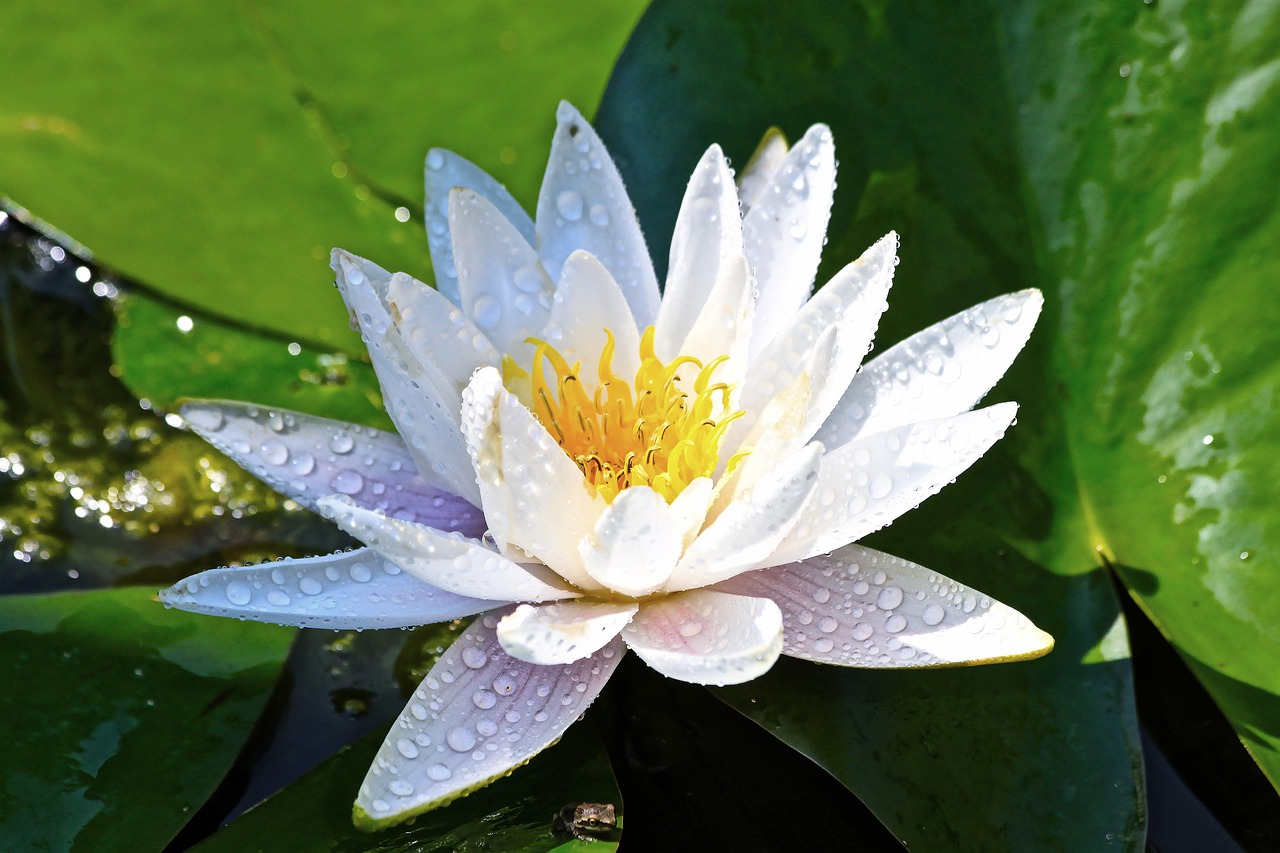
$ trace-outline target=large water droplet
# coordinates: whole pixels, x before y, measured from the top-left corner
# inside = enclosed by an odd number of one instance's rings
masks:
[[[893,610],[901,605],[904,597],[903,591],[899,588],[895,586],[885,586],[879,593],[877,597],[877,606],[884,610]]]
[[[472,730],[468,728],[460,726],[455,726],[446,734],[446,741],[450,748],[458,752],[464,752],[472,750],[476,743],[476,736]]]
[[[492,708],[496,704],[497,698],[493,692],[486,690],[479,690],[472,695],[473,703],[478,709],[485,710]]]
[[[565,219],[572,222],[581,219],[584,203],[581,194],[574,190],[565,189],[556,196],[556,205],[559,212]]]
[[[924,608],[921,618],[925,625],[930,626],[935,626],[941,623],[945,616],[945,612],[943,608],[936,604],[929,604]]]
[[[501,318],[502,310],[500,303],[492,296],[484,295],[475,300],[472,309],[473,318],[476,324],[485,329],[493,329]]]
[[[449,768],[443,764],[436,763],[427,768],[426,774],[432,781],[445,781],[451,777],[451,772]]]
[[[350,433],[343,431],[336,432],[330,439],[329,446],[332,451],[339,454],[345,454],[350,452],[354,446],[354,440]]]
[[[348,495],[353,495],[359,493],[363,487],[364,483],[363,478],[358,473],[348,470],[340,470],[333,478],[330,483],[331,488],[336,492]]]
[[[260,446],[260,454],[262,459],[269,464],[278,466],[286,463],[289,458],[289,453],[287,447],[280,441],[273,439],[269,439]]]
[[[396,746],[398,752],[404,757],[410,759],[416,758],[419,754],[419,750],[416,744],[411,740],[407,738],[402,738],[397,741]]]
[[[484,650],[476,646],[468,646],[462,651],[461,656],[464,664],[470,668],[477,669],[484,667],[488,661],[488,657]]]
[[[426,166],[436,172],[444,167],[445,159],[441,151],[433,149],[428,154],[426,160]]]
[[[363,563],[356,563],[350,567],[349,572],[350,577],[355,581],[359,583],[364,583],[369,581],[372,577],[372,572],[369,566]]]
[[[590,207],[589,216],[591,222],[597,226],[604,227],[608,225],[610,220],[609,213],[606,207],[601,204],[595,204]]]
[[[225,592],[227,598],[232,605],[242,606],[247,604],[252,597],[252,593],[249,587],[245,584],[237,581],[228,584]]]
[[[390,792],[398,796],[405,797],[412,795],[414,790],[412,785],[408,782],[402,779],[396,779],[391,782],[388,787]]]
[[[287,593],[278,589],[273,589],[267,592],[267,600],[271,605],[279,607],[287,607],[291,600]]]
[[[302,592],[306,595],[318,595],[322,590],[322,586],[316,578],[308,576],[301,579],[299,585]]]

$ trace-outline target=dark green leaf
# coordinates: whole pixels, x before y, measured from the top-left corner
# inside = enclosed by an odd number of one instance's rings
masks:
[[[0,598],[0,731],[4,744],[5,788],[0,793],[0,848],[7,850],[161,850],[209,795],[232,763],[272,689],[293,634],[292,630],[230,620],[212,620],[163,608],[146,588]]]
[[[587,725],[573,726],[561,741],[510,776],[443,808],[423,815],[410,825],[368,835],[354,828],[350,818],[354,796],[385,734],[377,732],[355,743],[198,846],[199,853],[268,853],[288,849],[338,853],[415,851],[500,850],[515,853],[553,850],[614,850],[617,844],[604,842],[581,843],[552,835],[552,818],[567,804],[581,802],[614,804],[620,811],[621,801],[603,749]]]
[[[908,843],[928,849],[1141,849],[1144,817],[1142,773],[1124,629],[1096,556],[1098,516],[1092,513],[1078,459],[1086,451],[1103,461],[1112,447],[1082,445],[1076,432],[1091,413],[1070,400],[1088,397],[1098,378],[1067,367],[1072,351],[1115,348],[1115,330],[1098,337],[1085,317],[1064,320],[1065,301],[1081,291],[1104,303],[1121,293],[1094,275],[1073,285],[1063,277],[1057,253],[1086,250],[1046,231],[1034,194],[1068,186],[1087,195],[1065,158],[1122,91],[1118,56],[1138,44],[1131,25],[1141,6],[1115,20],[1110,3],[1070,7],[1070,17],[1036,19],[1032,4],[872,3],[721,3],[722,18],[676,2],[659,2],[647,13],[614,73],[598,122],[619,159],[653,246],[665,246],[689,168],[713,140],[742,163],[771,124],[796,139],[811,122],[829,122],[837,139],[841,175],[823,273],[828,276],[891,228],[902,233],[902,261],[879,340],[890,343],[989,296],[1029,286],[1044,288],[1050,305],[1030,348],[990,399],[1021,401],[1020,424],[979,467],[870,543],[957,577],[1021,609],[1057,636],[1059,648],[1043,662],[934,673],[864,673],[785,663],[766,679],[725,693],[735,704],[833,771]],[[1061,81],[1056,97],[1066,98],[1067,87],[1097,87],[1093,98],[1070,100],[1052,122],[1028,123],[1021,89],[1031,71]],[[1114,524],[1133,520],[1116,509]]]
[[[180,4],[151,0],[127,6],[96,0],[68,10],[41,4],[5,4],[0,11],[0,55],[5,56],[5,106],[0,118],[0,192],[88,246],[102,262],[185,303],[327,346],[358,350],[326,267],[330,248],[338,245],[392,267],[424,275],[428,264],[421,225],[422,161],[428,146],[456,146],[494,173],[512,179],[517,198],[532,201],[558,98],[572,99],[585,109],[596,103],[607,68],[643,4],[640,0],[591,5],[562,0],[534,5],[507,0],[428,5],[402,0],[358,7],[332,0]],[[400,206],[413,214],[407,223],[394,214]]]

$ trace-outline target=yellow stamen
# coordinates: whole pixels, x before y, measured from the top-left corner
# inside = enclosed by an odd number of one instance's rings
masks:
[[[644,331],[639,345],[640,365],[632,384],[619,377],[611,370],[615,344],[612,333],[605,329],[607,340],[598,364],[599,384],[590,393],[580,381],[580,364],[571,365],[550,345],[536,338],[527,339],[536,348],[530,375],[532,411],[583,472],[587,480],[610,503],[626,487],[648,485],[670,502],[694,479],[713,475],[719,462],[719,449],[730,423],[743,415],[743,411],[729,411],[732,388],[723,382],[713,382],[713,375],[725,360],[724,355],[703,366],[699,359],[685,355],[664,364],[655,353],[653,326]],[[682,368],[692,365],[697,371],[691,397],[677,379]],[[732,470],[746,454],[745,450],[734,455],[727,464]],[[515,371],[509,368],[503,372],[515,379]],[[547,377],[547,364],[554,372],[554,377]]]

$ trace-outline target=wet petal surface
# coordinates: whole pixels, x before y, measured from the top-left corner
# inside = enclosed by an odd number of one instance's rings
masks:
[[[360,788],[354,811],[355,823],[368,829],[380,828],[443,805],[505,775],[555,742],[595,699],[623,656],[625,646],[616,639],[593,655],[570,665],[540,666],[511,658],[500,646],[495,632],[502,610],[479,617],[442,656],[417,689],[389,732]]]

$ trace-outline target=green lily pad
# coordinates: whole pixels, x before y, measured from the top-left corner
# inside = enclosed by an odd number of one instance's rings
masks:
[[[0,793],[0,848],[8,850],[161,850],[203,803],[231,765],[272,690],[294,631],[232,620],[211,620],[163,608],[145,588],[0,598],[0,679],[6,686],[0,702],[0,728],[5,746],[5,784]]]
[[[112,354],[125,384],[139,397],[166,409],[187,398],[234,399],[311,413],[386,429],[394,429],[382,406],[377,379],[369,362],[338,352],[322,350],[198,314],[193,316],[172,305],[139,293],[122,297],[117,304],[118,324],[112,339]]]
[[[606,72],[643,4],[640,0],[603,4],[559,2],[530,5],[508,0],[424,5],[404,0],[358,9],[337,1],[174,4],[150,0],[128,6],[96,0],[66,10],[35,4],[6,4],[0,11],[0,55],[6,56],[5,102],[0,111],[0,193],[87,246],[106,265],[187,305],[322,345],[359,351],[327,269],[329,250],[336,245],[423,276],[429,265],[421,223],[422,161],[430,146],[460,147],[481,165],[512,179],[517,198],[533,200],[558,98],[570,98],[586,109],[597,102]]]
[[[566,805],[578,802],[612,804],[620,812],[622,803],[603,748],[587,724],[572,726],[561,741],[510,776],[443,808],[418,817],[412,824],[368,835],[356,829],[350,820],[354,796],[386,733],[380,731],[361,739],[194,848],[199,853],[263,853],[287,849],[340,853],[417,851],[498,850],[522,853],[556,850],[615,850],[616,839],[585,842],[552,834],[553,817]]]

